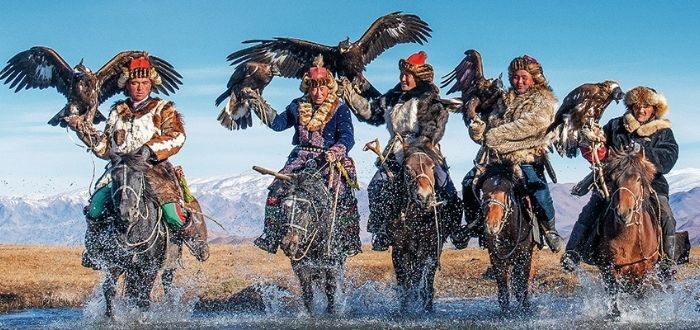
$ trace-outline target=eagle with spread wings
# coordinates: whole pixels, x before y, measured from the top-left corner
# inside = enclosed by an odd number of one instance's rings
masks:
[[[441,88],[444,88],[455,82],[446,93],[449,94],[460,91],[463,104],[464,117],[466,122],[472,119],[477,115],[487,116],[493,109],[501,98],[504,92],[503,85],[501,77],[493,79],[485,79],[481,54],[472,48],[464,52],[465,58],[459,63],[455,69],[443,77]]]
[[[311,66],[313,61],[319,54],[323,56],[325,67],[339,77],[345,77],[351,81],[362,77],[366,66],[386,50],[398,44],[407,43],[417,43],[422,45],[431,35],[432,30],[425,21],[416,15],[394,12],[377,19],[362,36],[358,41],[352,43],[348,38],[335,46],[329,46],[309,41],[294,38],[278,37],[271,40],[247,40],[242,43],[255,45],[234,52],[227,57],[231,65],[237,65],[224,93],[216,101],[217,105],[224,101],[226,96],[230,95],[229,105],[220,114],[219,119],[226,128],[246,128],[242,124],[250,115],[250,110],[239,103],[243,88],[247,87],[261,93],[263,88],[271,81],[273,74],[288,78],[302,79],[304,74]],[[273,72],[268,78],[262,79],[256,78],[250,81],[267,81],[267,83],[250,86],[245,79],[262,73],[258,72],[250,74],[248,63],[267,65],[273,67]],[[371,85],[362,95],[368,97],[375,97],[382,95]],[[231,121],[235,124],[229,127]]]
[[[595,142],[596,137],[591,136],[590,129],[597,125],[605,110],[613,100],[618,103],[625,95],[617,82],[609,80],[599,83],[586,83],[572,90],[564,99],[555,116],[554,122],[549,126],[547,133],[554,132],[551,143],[560,155],[572,158],[577,156],[580,142]]]
[[[146,56],[161,77],[162,84],[153,86],[153,92],[167,94],[175,92],[182,83],[180,75],[171,64],[144,51],[124,51],[119,53],[95,73],[81,62],[73,68],[52,48],[37,46],[16,54],[0,72],[0,79],[16,92],[25,89],[35,88],[42,89],[53,87],[67,98],[67,104],[47,123],[53,126],[59,125],[64,128],[66,124],[62,119],[67,116],[76,115],[83,116],[84,121],[96,124],[107,119],[98,111],[98,106],[111,97],[124,90],[118,87],[118,82],[123,70],[127,68],[131,59]]]

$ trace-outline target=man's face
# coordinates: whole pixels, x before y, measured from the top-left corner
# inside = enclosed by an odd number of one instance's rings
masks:
[[[511,85],[515,90],[518,94],[522,94],[528,91],[535,84],[532,75],[528,71],[524,70],[518,70],[511,76]]]
[[[400,82],[402,91],[406,92],[411,90],[416,87],[416,80],[414,75],[406,72],[401,72],[400,78]]]
[[[327,99],[329,92],[330,91],[328,87],[324,85],[317,87],[313,87],[309,89],[309,93],[311,97],[312,103],[315,105],[320,105]]]
[[[127,91],[131,100],[135,102],[139,102],[144,100],[150,95],[152,86],[150,78],[132,78],[127,85]]]
[[[655,113],[655,109],[653,106],[642,104],[634,104],[632,107],[633,115],[637,121],[641,122],[642,123],[646,122],[651,119],[652,115],[653,117]]]

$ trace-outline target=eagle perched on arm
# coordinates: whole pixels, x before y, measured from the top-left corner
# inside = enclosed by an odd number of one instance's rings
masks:
[[[461,98],[464,103],[464,117],[466,124],[478,114],[482,117],[486,117],[492,110],[504,92],[501,77],[494,79],[485,79],[482,61],[480,53],[474,49],[466,50],[464,59],[459,63],[455,69],[443,77],[441,88],[447,87],[450,83],[455,82],[446,93],[450,94],[454,92],[461,91]]]
[[[64,128],[66,124],[62,119],[67,116],[76,115],[83,116],[83,121],[96,124],[107,119],[97,109],[99,105],[122,90],[118,85],[118,81],[124,69],[128,67],[129,63],[132,58],[147,56],[153,66],[160,75],[162,83],[158,85],[153,85],[153,92],[166,94],[173,93],[182,84],[180,75],[171,64],[144,51],[124,51],[119,53],[95,73],[81,62],[73,68],[52,48],[37,46],[17,54],[8,61],[6,66],[0,71],[0,81],[2,80],[18,93],[22,89],[55,87],[57,91],[65,96],[68,102],[48,123],[53,126],[59,125]]]
[[[377,19],[362,36],[358,41],[352,43],[348,38],[335,46],[329,46],[309,41],[293,38],[279,37],[269,40],[247,40],[242,43],[255,45],[234,52],[227,57],[231,64],[237,66],[229,81],[227,90],[215,101],[218,105],[229,95],[240,98],[241,90],[246,87],[262,92],[266,83],[255,87],[244,79],[249,76],[241,73],[250,72],[249,63],[253,63],[257,66],[266,65],[273,67],[276,75],[291,78],[302,79],[303,75],[312,65],[313,61],[319,54],[323,56],[326,68],[340,77],[353,81],[357,78],[363,79],[363,72],[366,66],[386,50],[398,44],[415,42],[422,45],[430,36],[432,31],[426,22],[416,15],[394,12]],[[222,124],[230,129],[229,123],[251,115],[248,108],[236,104],[237,99],[227,105],[230,111],[224,110],[219,117]],[[382,94],[370,85],[362,95],[368,97],[376,97]],[[243,124],[231,126],[245,128]]]
[[[624,97],[624,93],[617,82],[609,80],[599,83],[587,83],[580,86],[571,91],[564,99],[555,116],[554,122],[548,128],[547,133],[554,132],[551,143],[561,156],[565,155],[570,158],[576,157],[578,153],[579,142],[585,141],[590,142],[591,137],[586,137],[584,129],[589,129],[597,125],[605,110],[612,101],[618,103]]]

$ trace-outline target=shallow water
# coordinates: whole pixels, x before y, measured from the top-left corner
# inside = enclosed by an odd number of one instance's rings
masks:
[[[259,328],[288,328],[292,329],[323,328],[493,328],[539,329],[606,328],[612,329],[657,328],[700,328],[700,314],[697,310],[697,296],[700,289],[700,280],[692,279],[674,284],[672,292],[651,292],[642,300],[622,295],[619,304],[622,314],[618,320],[612,321],[607,318],[607,300],[600,282],[581,273],[581,288],[574,296],[566,297],[544,294],[535,294],[532,299],[532,311],[528,316],[512,313],[502,313],[498,307],[495,297],[473,298],[445,298],[436,300],[435,313],[424,316],[407,317],[399,315],[395,288],[382,287],[369,283],[353,290],[341,300],[342,315],[335,317],[311,317],[301,310],[301,304],[281,304],[282,299],[300,300],[274,288],[264,291],[265,312],[193,312],[196,301],[181,301],[182,291],[175,291],[171,296],[153,304],[148,312],[135,311],[125,306],[123,301],[117,300],[115,306],[115,319],[109,320],[102,316],[104,303],[97,291],[84,308],[32,309],[0,315],[0,329],[37,328],[71,329],[80,328],[232,328],[236,329]],[[319,299],[317,309],[322,311],[323,301]]]

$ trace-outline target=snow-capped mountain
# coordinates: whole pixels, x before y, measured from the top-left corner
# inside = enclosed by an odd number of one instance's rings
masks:
[[[85,224],[82,208],[87,203],[88,193],[84,190],[80,190],[43,198],[21,197],[0,197],[0,243],[21,244],[82,244]],[[272,177],[250,172],[236,176],[194,179],[189,182],[192,190],[199,200],[205,214],[215,220],[208,220],[208,226],[211,234],[210,238],[219,241],[230,239],[253,238],[260,234],[263,224],[264,205],[268,186],[272,182]],[[671,172],[667,177],[670,183],[672,193],[670,201],[678,222],[678,230],[689,230],[692,242],[700,244],[700,210],[696,206],[700,199],[700,169],[685,169]],[[557,215],[557,227],[566,238],[570,233],[580,211],[587,201],[589,197],[576,197],[568,194],[573,184],[550,184]],[[366,188],[364,185],[361,190],[356,193],[362,220],[362,239],[368,242],[369,236],[365,230],[368,213],[368,202]]]

